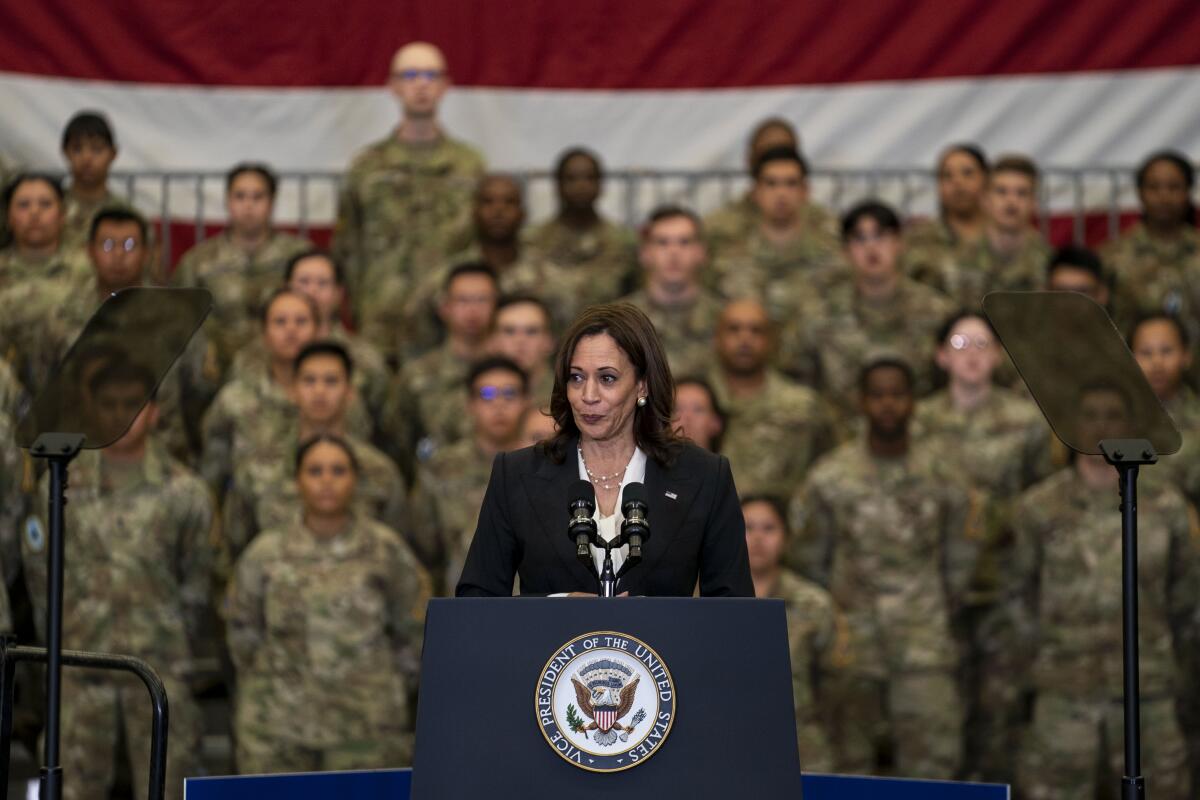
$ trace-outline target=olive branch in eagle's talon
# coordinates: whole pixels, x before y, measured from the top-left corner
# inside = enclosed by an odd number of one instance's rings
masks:
[[[572,732],[578,733],[582,733],[585,739],[588,739],[583,719],[579,716],[575,707],[573,704],[568,704],[567,711],[567,721]]]

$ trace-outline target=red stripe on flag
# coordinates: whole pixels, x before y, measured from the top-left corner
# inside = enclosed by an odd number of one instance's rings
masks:
[[[116,3],[7,2],[0,31],[0,71],[131,82],[249,86],[368,86],[382,84],[395,46],[420,37],[445,48],[457,83],[474,86],[599,89],[672,89],[833,83],[966,76],[1134,69],[1200,64],[1200,18],[1193,0],[1130,3],[1125,0],[957,0],[762,0],[661,0],[657,3],[537,0],[488,3],[475,0],[403,1],[386,4],[353,0],[331,5],[323,0],[268,0],[255,4],[216,0],[203,5],[137,0]]]

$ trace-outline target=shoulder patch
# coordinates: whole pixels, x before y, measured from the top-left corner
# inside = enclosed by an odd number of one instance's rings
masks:
[[[35,515],[31,515],[26,519],[25,528],[25,536],[28,545],[33,552],[41,552],[45,545],[45,536],[40,519]]]

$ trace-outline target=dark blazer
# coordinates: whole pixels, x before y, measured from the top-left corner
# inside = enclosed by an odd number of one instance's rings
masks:
[[[568,448],[564,464],[555,464],[536,446],[496,456],[473,540],[455,593],[460,597],[512,595],[514,576],[519,575],[521,594],[542,595],[576,591],[597,593],[597,576],[576,558],[575,546],[567,537],[569,491],[579,475],[574,445]],[[686,443],[672,466],[665,467],[648,457],[645,482],[651,538],[645,545],[643,561],[630,569],[617,585],[617,591],[646,596],[691,596],[698,580],[702,596],[754,596],[745,541],[744,520],[727,459]]]

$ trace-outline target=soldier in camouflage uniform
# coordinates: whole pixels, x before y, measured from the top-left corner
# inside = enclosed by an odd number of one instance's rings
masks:
[[[1141,314],[1155,312],[1175,314],[1186,321],[1192,338],[1200,333],[1200,233],[1196,228],[1196,213],[1190,198],[1194,183],[1194,170],[1188,158],[1174,150],[1153,153],[1140,167],[1136,176],[1139,199],[1143,208],[1142,220],[1105,246],[1101,253],[1104,263],[1116,279],[1116,319],[1125,326]]]
[[[881,203],[869,200],[848,211],[843,223],[844,248],[853,273],[849,278],[834,282],[820,297],[803,290],[792,293],[797,298],[781,334],[779,364],[784,371],[815,388],[834,406],[844,425],[858,413],[856,385],[863,363],[871,356],[886,353],[902,356],[914,368],[918,397],[932,390],[932,361],[937,328],[953,309],[953,303],[941,293],[903,277],[899,265],[902,249],[899,220],[894,211]]]
[[[834,443],[831,417],[825,404],[812,389],[794,383],[768,365],[773,346],[773,330],[765,309],[756,299],[729,302],[721,315],[714,338],[717,366],[709,373],[709,381],[727,418],[721,441],[721,453],[729,459],[735,482],[741,494],[765,493],[788,497],[798,488],[811,464]]]
[[[663,206],[652,212],[645,223],[639,257],[645,274],[644,287],[621,299],[644,311],[655,327],[674,375],[696,375],[704,373],[711,362],[711,340],[722,306],[720,298],[700,282],[701,272],[707,258],[700,221],[692,211],[678,206]]]
[[[439,594],[453,596],[477,524],[477,520],[496,454],[520,447],[521,422],[529,404],[527,377],[516,363],[504,357],[492,357],[476,363],[464,382],[467,395],[467,409],[472,425],[472,435],[436,452],[420,469],[417,486],[422,500],[433,507],[438,551],[436,562],[441,569]]]
[[[581,303],[588,272],[569,270],[554,263],[522,241],[521,230],[525,217],[524,201],[520,186],[511,176],[489,174],[479,184],[473,201],[474,243],[443,262],[424,262],[421,270],[409,276],[391,275],[372,297],[363,300],[363,334],[390,356],[408,359],[428,353],[444,339],[444,328],[438,317],[438,308],[447,275],[457,266],[465,263],[486,264],[498,275],[500,290],[505,294],[531,294],[546,302],[553,312],[556,330],[563,330],[572,322]]]
[[[494,313],[489,348],[491,352],[514,361],[526,375],[529,387],[529,399],[532,406],[548,410],[554,381],[552,358],[555,351],[555,339],[552,332],[552,315],[546,304],[531,295],[514,295],[501,298]]]
[[[534,228],[529,234],[528,243],[553,262],[569,270],[584,273],[582,306],[612,302],[631,288],[637,280],[634,236],[629,230],[602,217],[596,210],[596,203],[601,193],[604,176],[602,166],[596,153],[580,148],[572,148],[561,154],[555,167],[555,177],[559,208],[557,216]]]
[[[709,452],[721,452],[721,441],[727,417],[716,397],[714,389],[705,379],[692,376],[683,376],[676,379],[673,424],[678,433]]]
[[[188,685],[205,613],[211,607],[210,584],[214,547],[212,498],[200,478],[170,457],[150,434],[157,409],[151,401],[120,440],[102,451],[85,451],[72,464],[70,501],[66,508],[67,548],[62,641],[64,648],[134,655],[151,663],[163,679],[170,699],[170,746],[167,758],[167,798],[182,798],[182,778],[196,774],[201,719]],[[144,687],[132,675],[67,668],[62,675],[62,761],[66,766],[65,799],[105,797],[116,775],[114,743],[124,740],[136,797],[147,794],[145,766],[149,759],[151,720]],[[38,623],[45,619],[48,474],[40,482],[38,515],[28,521],[23,542],[25,576]],[[138,368],[117,366],[99,374],[93,384],[100,406],[127,408],[152,390],[155,376]]]
[[[1015,516],[1016,555],[1012,581],[1015,644],[1030,668],[1012,679],[1034,695],[1033,715],[1017,760],[1017,787],[1028,800],[1092,800],[1106,783],[1115,791],[1122,770],[1122,554],[1121,521],[1114,504],[1118,489],[1117,472],[1100,456],[1077,454],[1074,462],[1022,495]],[[1200,533],[1195,512],[1176,489],[1150,469],[1139,484],[1139,602],[1141,713],[1144,774],[1151,776],[1155,797],[1174,799],[1192,798],[1185,743],[1176,718],[1176,694],[1194,683],[1200,602]],[[1080,441],[1091,442],[1128,435],[1128,402],[1120,389],[1097,386],[1080,393]]]
[[[353,501],[357,472],[351,449],[343,440],[327,435],[309,441],[300,451],[295,473],[303,511],[291,524],[260,533],[239,560],[226,602],[229,648],[239,677],[234,722],[238,770],[243,773],[298,772],[395,767],[411,763],[413,714],[425,605],[430,593],[428,576],[399,536],[387,526],[354,513]]]
[[[463,247],[468,236],[470,196],[485,167],[481,156],[475,149],[446,135],[437,120],[438,108],[449,82],[445,59],[435,46],[424,43],[412,43],[398,50],[392,61],[389,88],[402,107],[403,120],[393,133],[358,154],[349,167],[340,194],[333,250],[347,268],[351,297],[356,303],[356,318],[365,323],[360,310],[382,287],[388,277],[410,278],[414,264],[436,263]]]
[[[1016,495],[1050,471],[1048,426],[1037,406],[1020,394],[994,384],[994,374],[1004,358],[989,322],[973,312],[960,312],[948,319],[938,337],[937,365],[949,375],[948,387],[917,403],[913,425],[914,435],[922,439],[946,469],[962,478],[989,500],[983,554],[964,609],[967,650],[963,676],[968,710],[966,733],[966,773],[979,779],[1003,782],[1012,781],[1012,754],[1016,749],[1020,720],[1015,713],[1021,699],[1011,692],[1011,671],[1016,668],[1008,643],[993,636],[995,617],[1003,613],[1002,592],[1011,569],[1012,541],[1005,533],[1012,500]]]
[[[866,435],[844,444],[819,460],[810,472],[803,490],[793,497],[791,514],[797,535],[789,551],[789,565],[828,589],[847,620],[854,661],[835,692],[841,736],[835,753],[840,772],[880,772],[882,752],[893,752],[895,775],[952,779],[961,764],[963,708],[958,685],[961,644],[955,632],[979,552],[978,508],[970,493],[938,465],[937,458],[923,443],[910,441],[909,422],[913,408],[912,371],[903,361],[881,360],[869,363],[861,373],[862,408],[868,424]]]
[[[121,209],[103,209],[92,219],[95,233],[88,245],[88,275],[78,279],[29,279],[0,293],[0,348],[31,396],[35,396],[47,386],[51,375],[104,300],[115,291],[144,285],[147,259],[145,220],[135,212]],[[162,442],[174,456],[185,457],[189,448],[183,396],[195,390],[204,391],[198,351],[190,348],[160,387],[158,424]]]
[[[945,148],[939,158],[936,175],[939,199],[939,215],[936,219],[911,221],[904,231],[906,270],[910,275],[920,271],[920,265],[936,264],[948,259],[956,259],[962,251],[968,251],[981,240],[986,223],[983,199],[987,188],[990,167],[983,152],[974,144],[961,143]]]
[[[709,247],[714,253],[748,239],[761,222],[761,216],[754,198],[754,191],[750,189],[706,216],[703,225]],[[771,117],[761,121],[751,133],[746,146],[746,175],[752,175],[759,158],[767,151],[778,148],[789,148],[801,153],[801,145],[796,130],[789,121],[779,117]],[[836,219],[825,208],[810,202],[805,207],[805,226],[813,229],[827,229],[836,236]]]
[[[285,439],[295,419],[295,406],[290,394],[294,378],[294,362],[301,349],[314,339],[318,314],[312,299],[289,289],[279,289],[262,311],[262,335],[270,360],[268,368],[255,374],[248,373],[224,385],[205,415],[202,428],[203,452],[200,461],[200,472],[219,498],[223,498],[231,482],[236,465],[245,463],[257,442],[266,439]]]
[[[426,459],[438,449],[469,435],[470,430],[462,387],[472,363],[487,354],[488,335],[499,292],[494,274],[488,267],[480,265],[462,265],[453,270],[446,281],[439,314],[447,330],[447,339],[439,348],[405,364],[393,382],[384,429],[386,440],[406,445],[406,457],[411,459],[415,453],[418,462]]]
[[[62,152],[70,167],[71,181],[65,193],[63,243],[72,248],[86,247],[90,237],[93,218],[102,209],[113,208],[134,212],[134,208],[128,200],[112,192],[108,186],[109,170],[117,155],[115,139],[110,125],[103,116],[95,112],[84,111],[74,115],[65,128],[62,137]],[[151,284],[161,285],[164,279],[152,233],[148,231],[146,245],[150,254],[147,264]]]
[[[234,354],[254,339],[263,301],[283,283],[284,268],[290,258],[312,246],[308,241],[270,228],[276,189],[276,176],[263,164],[241,163],[232,168],[226,176],[226,204],[229,220],[228,227],[220,234],[197,244],[182,256],[171,279],[175,286],[206,288],[213,294],[213,309],[205,324],[212,353],[212,368],[223,381],[227,378]]]
[[[29,173],[16,176],[8,185],[4,193],[4,202],[11,241],[0,252],[0,291],[33,278],[77,280],[85,280],[90,271],[86,253],[80,248],[68,246],[63,239],[64,211],[64,193],[57,179],[47,175]]]
[[[330,433],[346,439],[360,467],[356,500],[363,515],[378,520],[405,536],[410,533],[406,487],[394,462],[363,439],[346,435],[347,417],[354,391],[352,384],[355,365],[345,347],[330,340],[317,340],[305,346],[296,357],[291,395],[296,405],[296,413],[285,430],[268,429],[270,434],[253,440],[242,458],[235,463],[232,482],[223,502],[223,529],[233,557],[240,553],[260,530],[287,525],[299,507],[292,469],[298,444],[319,433]]]
[[[714,251],[707,281],[711,287],[725,298],[756,297],[764,301],[773,319],[782,319],[785,310],[798,293],[815,292],[843,271],[836,233],[829,224],[814,226],[808,196],[807,163],[796,151],[788,148],[775,148],[764,153],[755,164],[753,198],[758,208],[760,222],[746,237]]]
[[[793,692],[801,766],[807,772],[831,772],[835,767],[827,724],[830,710],[823,691],[832,673],[849,667],[847,629],[828,591],[781,565],[790,534],[782,501],[768,495],[747,495],[741,503],[745,520],[747,550],[756,597],[780,599],[785,602],[793,679]]]
[[[1022,156],[1006,156],[997,160],[993,166],[984,202],[987,219],[983,236],[974,244],[926,261],[908,260],[909,276],[950,296],[962,307],[979,309],[984,295],[995,290],[1020,291],[1039,289],[1044,285],[1045,266],[1050,253],[1049,245],[1031,223],[1037,204],[1038,172],[1033,162]]]

